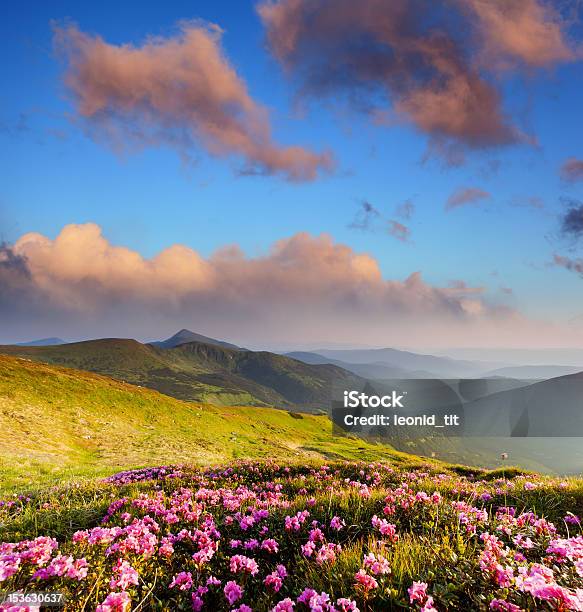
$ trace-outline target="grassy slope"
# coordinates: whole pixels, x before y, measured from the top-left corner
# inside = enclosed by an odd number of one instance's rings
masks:
[[[180,399],[224,405],[267,405],[283,407],[299,406],[303,409],[324,408],[328,405],[333,382],[339,380],[355,381],[354,375],[332,365],[310,365],[282,356],[266,352],[237,351],[202,343],[189,343],[167,350],[126,339],[104,339],[57,346],[35,347],[0,346],[0,353],[18,356],[38,361],[95,372],[121,380],[149,387]]]
[[[332,437],[330,420],[325,416],[294,414],[268,408],[210,406],[183,402],[148,389],[140,388],[99,375],[34,362],[24,359],[0,355],[0,466],[0,489],[49,482],[71,476],[106,474],[130,467],[171,463],[209,464],[241,457],[294,459],[323,458],[397,459],[408,457],[385,446],[370,444],[358,439]]]

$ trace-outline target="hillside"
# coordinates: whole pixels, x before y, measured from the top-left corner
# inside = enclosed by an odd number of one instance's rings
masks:
[[[250,407],[221,407],[186,403],[147,389],[139,388],[95,374],[37,363],[14,357],[0,356],[0,430],[5,433],[0,439],[0,488],[22,483],[56,479],[71,474],[111,473],[118,469],[169,462],[206,464],[237,458],[358,458],[375,459],[399,455],[388,448],[354,439],[332,437],[331,424],[327,417]]]
[[[358,382],[357,376],[333,365],[311,365],[283,356],[267,352],[241,351],[198,342],[191,342],[166,349],[128,339],[101,339],[56,346],[36,347],[0,346],[1,353],[98,373],[137,385],[146,386],[179,399],[223,405],[259,405],[311,410],[328,408],[333,384],[338,381],[348,384]]]

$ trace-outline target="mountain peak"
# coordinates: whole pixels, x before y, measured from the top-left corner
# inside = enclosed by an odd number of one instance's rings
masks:
[[[240,347],[233,344],[212,338],[193,332],[185,328],[179,330],[176,334],[165,340],[149,343],[158,348],[170,349],[189,342],[197,342],[214,345],[235,350],[239,350]]]

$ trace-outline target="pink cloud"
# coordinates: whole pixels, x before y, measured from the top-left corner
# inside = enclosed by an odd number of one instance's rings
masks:
[[[388,234],[393,237],[403,242],[408,242],[411,236],[411,232],[410,228],[403,224],[395,220],[389,220],[388,225]]]
[[[54,240],[37,233],[24,234],[0,259],[0,283],[3,287],[0,309],[3,320],[11,330],[25,329],[28,337],[37,326],[63,336],[80,335],[156,335],[155,329],[184,325],[246,343],[320,340],[403,343],[436,342],[441,340],[456,344],[455,340],[522,320],[518,313],[488,302],[478,289],[463,282],[443,288],[428,284],[417,271],[402,279],[385,279],[375,258],[333,241],[331,236],[300,233],[274,243],[265,255],[249,258],[236,246],[227,246],[206,258],[183,244],[170,246],[149,259],[130,249],[110,243],[95,224],[65,226]]]
[[[520,142],[533,144],[534,138],[521,132],[506,114],[494,78],[494,70],[504,61],[506,66],[545,67],[576,58],[565,37],[567,24],[555,10],[537,0],[441,0],[431,3],[421,0],[274,0],[262,0],[257,9],[266,28],[268,47],[290,76],[299,82],[299,95],[320,98],[325,95],[344,96],[353,107],[368,112],[374,123],[382,116],[388,124],[402,118],[430,137],[430,152],[444,156],[449,163],[459,164],[464,155],[458,149],[492,147]]]
[[[488,63],[508,67],[518,62],[530,67],[546,67],[576,59],[577,54],[567,39],[568,22],[551,2],[545,2],[538,0],[459,0],[460,6],[473,13],[481,39],[483,60]]]
[[[561,168],[561,176],[563,180],[570,182],[574,182],[583,181],[583,160],[573,157],[571,157],[564,162]]]
[[[445,206],[445,210],[449,210],[470,204],[476,203],[483,200],[488,199],[492,196],[490,193],[479,188],[471,187],[462,187],[453,192],[448,199]]]
[[[251,97],[244,82],[226,58],[220,44],[222,32],[218,26],[196,23],[184,23],[176,36],[167,38],[151,38],[141,46],[109,44],[97,36],[92,36],[71,25],[55,28],[55,45],[67,63],[64,81],[74,100],[77,114],[88,127],[90,134],[119,150],[132,146],[139,148],[164,144],[178,150],[184,157],[189,157],[195,144],[199,144],[212,155],[220,157],[234,156],[244,159],[244,173],[280,174],[292,181],[311,181],[320,173],[332,169],[333,161],[329,153],[317,154],[299,146],[281,146],[273,142],[267,110]]]

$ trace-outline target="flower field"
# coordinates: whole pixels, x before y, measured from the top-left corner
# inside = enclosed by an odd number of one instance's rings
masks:
[[[67,597],[65,609],[106,612],[131,610],[290,611],[340,612],[362,610],[583,610],[583,536],[579,517],[583,512],[583,488],[581,480],[541,477],[512,470],[492,472],[418,464],[397,466],[385,463],[334,462],[327,465],[285,465],[267,462],[242,462],[211,470],[172,466],[123,472],[103,480],[56,487],[31,496],[9,497],[0,503],[0,591],[62,591]],[[1,610],[26,610],[5,605]]]

